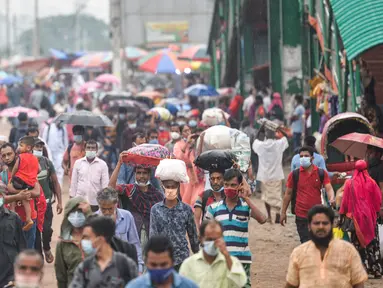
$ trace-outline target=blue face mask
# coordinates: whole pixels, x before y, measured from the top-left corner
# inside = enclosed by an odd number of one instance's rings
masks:
[[[84,214],[82,212],[76,211],[75,212],[71,212],[68,216],[68,220],[72,225],[73,227],[78,228],[82,227],[85,223],[86,219]]]
[[[93,246],[91,240],[87,239],[82,239],[81,241],[81,245],[82,249],[86,255],[90,255],[95,253],[96,251],[96,250]]]
[[[149,141],[149,144],[159,144],[158,139],[153,139]]]
[[[161,284],[162,284],[167,281],[168,278],[172,275],[174,271],[173,267],[166,269],[148,269],[148,270],[152,283]]]
[[[83,141],[83,136],[81,135],[74,135],[74,141],[77,143],[79,143]]]
[[[311,166],[311,158],[309,157],[301,157],[300,160],[300,164],[303,168],[307,168]]]
[[[196,127],[198,124],[196,120],[190,120],[188,123],[189,126],[192,127]]]

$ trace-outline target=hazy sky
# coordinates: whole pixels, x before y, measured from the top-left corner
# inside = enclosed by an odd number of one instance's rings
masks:
[[[107,22],[109,17],[109,0],[39,0],[39,16],[42,17],[60,14],[71,14],[75,12],[76,3],[87,2],[87,7],[84,11],[84,13],[90,14]],[[10,0],[11,6],[11,14],[18,14],[34,16],[34,4],[35,0]],[[5,0],[0,0],[0,13],[5,15]]]

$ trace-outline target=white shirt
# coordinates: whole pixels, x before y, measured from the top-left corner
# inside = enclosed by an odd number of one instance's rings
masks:
[[[97,192],[107,187],[109,182],[109,174],[107,164],[101,159],[97,157],[90,163],[85,156],[77,160],[74,165],[72,174],[70,190],[70,196],[72,197],[81,196],[85,198],[90,205],[98,205],[96,198]]]
[[[265,111],[269,112],[267,111],[269,111],[269,107],[271,104],[271,97],[269,96],[265,96],[263,99],[263,105],[265,109]]]
[[[256,139],[253,144],[253,151],[258,154],[259,160],[259,166],[257,176],[257,180],[262,182],[282,180],[284,179],[284,176],[282,163],[283,153],[289,146],[287,138],[283,137],[284,138],[276,140],[272,139],[268,139],[264,141],[260,141]]]
[[[251,107],[255,101],[255,100],[253,95],[249,95],[244,101],[243,103],[243,107],[242,108],[245,113],[249,113],[249,111]]]
[[[54,123],[50,123],[50,124],[45,126],[42,137],[45,142],[49,147],[52,152],[64,152],[66,149],[69,143],[68,142],[68,134],[65,125],[60,129],[58,129],[57,125]],[[48,132],[49,130],[49,134],[48,136]]]

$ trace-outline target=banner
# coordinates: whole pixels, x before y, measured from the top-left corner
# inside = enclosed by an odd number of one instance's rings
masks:
[[[189,23],[186,21],[175,21],[171,22],[146,22],[146,44],[165,43],[189,43]]]

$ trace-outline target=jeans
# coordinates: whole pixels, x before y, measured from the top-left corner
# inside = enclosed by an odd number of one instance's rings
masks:
[[[37,227],[36,222],[38,220],[34,219],[33,220],[34,223],[32,227],[29,231],[25,231],[23,232],[26,240],[27,248],[30,249],[34,249],[35,247],[36,235],[36,231]],[[26,222],[22,223],[22,226],[25,226]]]
[[[301,147],[301,139],[302,133],[295,133],[294,131],[293,136],[293,148],[294,154],[299,153],[296,150]]]
[[[310,240],[309,232],[308,227],[308,220],[307,218],[303,218],[296,216],[296,221],[295,219],[298,234],[299,234],[301,244],[302,243],[304,243]]]
[[[51,203],[47,203],[47,208],[45,214],[43,229],[42,235],[43,249],[46,251],[52,250],[51,249],[50,245],[51,241],[53,232],[52,227],[53,213],[52,209],[52,205]]]
[[[36,228],[35,248],[34,249],[38,252],[39,252],[42,257],[44,257],[42,247],[41,233],[38,228],[37,230]]]

